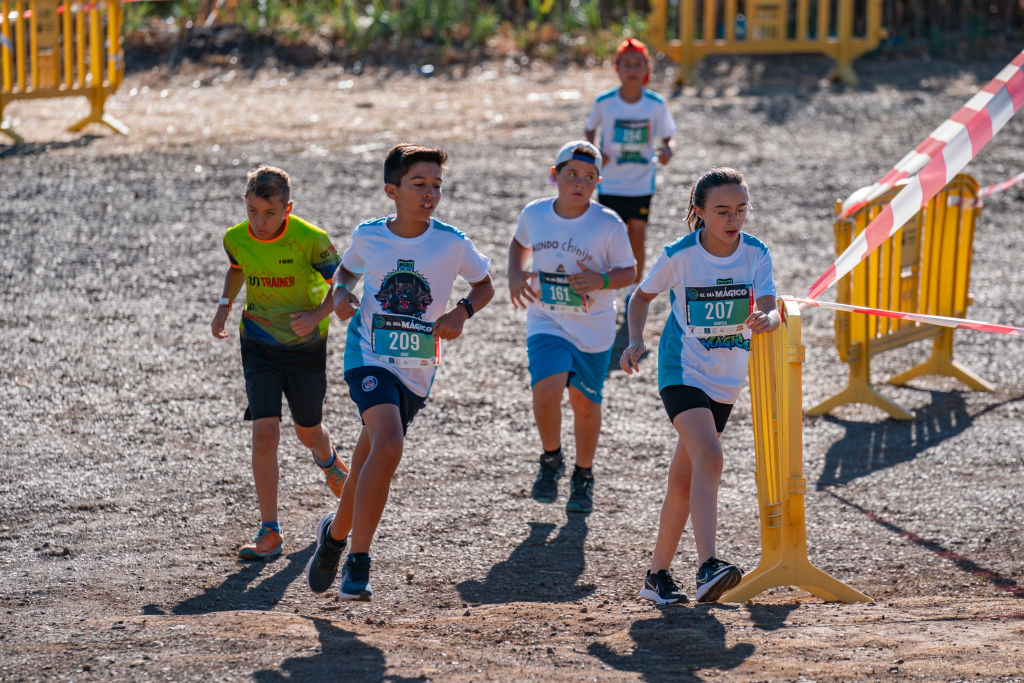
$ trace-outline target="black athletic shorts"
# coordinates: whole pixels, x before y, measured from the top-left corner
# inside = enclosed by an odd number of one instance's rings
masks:
[[[270,417],[282,417],[282,393],[286,396],[294,424],[303,427],[314,427],[322,422],[323,405],[326,393],[326,339],[295,349],[269,347],[242,337],[241,344],[241,353],[248,405],[243,419],[252,420]]]
[[[718,434],[723,432],[732,409],[732,404],[724,404],[713,400],[701,389],[687,385],[668,385],[660,393],[663,404],[671,421],[682,412],[694,408],[708,408],[712,413]]]
[[[640,196],[599,195],[597,199],[599,203],[614,210],[624,222],[633,219],[648,221],[652,195]]]
[[[398,407],[403,428],[403,436],[416,415],[425,405],[426,399],[414,393],[395,375],[386,369],[375,366],[362,366],[344,372],[344,378],[349,387],[350,396],[357,406],[360,415],[373,406],[383,404],[392,404]]]

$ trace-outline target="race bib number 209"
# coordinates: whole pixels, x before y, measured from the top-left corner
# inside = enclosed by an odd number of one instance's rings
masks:
[[[383,360],[398,367],[424,367],[440,364],[440,345],[433,333],[433,323],[426,322],[410,316],[379,314],[374,314],[372,320],[371,342],[374,353]]]

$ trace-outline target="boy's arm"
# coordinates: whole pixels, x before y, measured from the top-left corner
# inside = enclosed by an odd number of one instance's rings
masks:
[[[627,310],[627,323],[629,335],[629,344],[624,350],[620,359],[620,367],[625,373],[639,372],[638,362],[646,351],[643,333],[649,309],[649,302],[658,295],[647,293],[638,287],[631,296]]]
[[[510,242],[508,258],[508,281],[511,301],[514,307],[527,307],[528,303],[536,301],[536,296],[529,281],[538,273],[525,271],[525,265],[532,252],[532,248],[524,247],[514,237]]]
[[[465,321],[489,303],[494,294],[494,288],[489,274],[482,280],[471,284],[470,294],[464,300],[460,300],[453,309],[442,315],[434,324],[434,334],[442,339],[450,340],[457,338],[461,334]]]
[[[354,274],[339,264],[333,279],[334,286],[332,298],[332,303],[335,313],[340,320],[347,320],[353,316],[360,304],[360,300],[352,291],[359,279],[358,275]]]
[[[568,281],[572,290],[579,294],[583,294],[602,289],[616,289],[630,285],[636,280],[636,266],[631,266],[613,269],[603,273],[591,269],[581,261],[577,259],[577,264],[583,271],[569,275]]]
[[[664,165],[668,163],[674,154],[674,151],[672,143],[672,136],[662,138],[662,145],[658,152],[659,162]]]
[[[290,326],[297,336],[302,337],[310,335],[317,327],[322,320],[330,314],[334,307],[334,303],[333,292],[329,290],[319,305],[311,311],[298,312],[290,314]]]
[[[241,269],[231,266],[226,273],[220,301],[227,299],[227,303],[219,303],[211,325],[212,333],[215,338],[226,338],[228,334],[225,329],[225,324],[231,309],[231,304],[240,291],[244,283],[244,274]]]

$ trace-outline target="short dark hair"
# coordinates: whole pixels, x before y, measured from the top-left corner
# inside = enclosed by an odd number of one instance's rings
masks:
[[[694,184],[691,189],[686,220],[692,232],[705,226],[703,220],[697,216],[695,209],[697,207],[704,209],[707,196],[711,189],[730,184],[735,184],[746,188],[746,182],[741,172],[735,169],[727,167],[718,167],[705,172]]]
[[[410,143],[401,143],[391,148],[384,159],[384,180],[386,184],[400,185],[402,179],[412,165],[422,161],[438,163],[443,169],[448,161],[448,155],[444,150]]]
[[[267,165],[262,165],[248,174],[245,195],[251,194],[265,200],[277,197],[281,198],[286,205],[289,201],[292,187],[289,175],[282,169]]]

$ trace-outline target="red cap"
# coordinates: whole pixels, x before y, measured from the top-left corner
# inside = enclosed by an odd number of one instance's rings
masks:
[[[650,73],[652,66],[652,61],[648,50],[646,46],[643,42],[633,38],[625,38],[619,45],[616,51],[615,58],[615,63],[617,68],[620,57],[627,52],[634,51],[642,54],[647,64],[648,72],[642,84],[646,85],[650,79]]]

